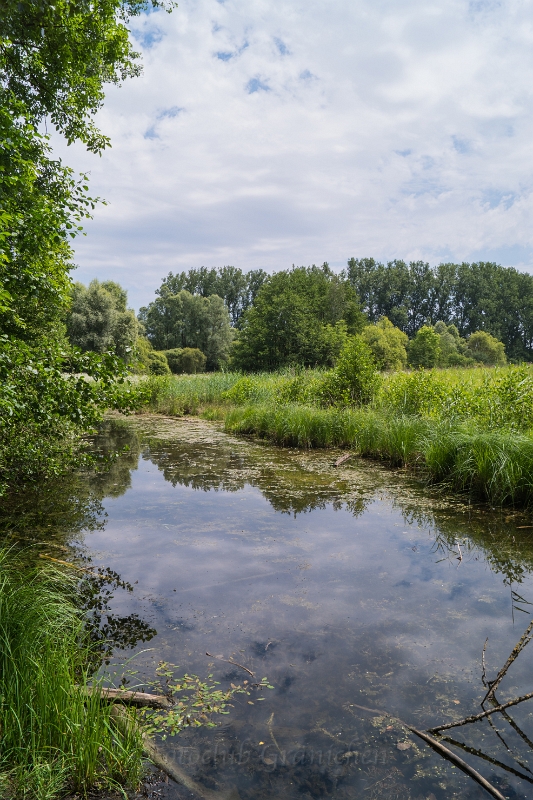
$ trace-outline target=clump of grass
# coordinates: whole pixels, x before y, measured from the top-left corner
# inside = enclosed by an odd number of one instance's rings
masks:
[[[153,412],[175,416],[180,416],[186,414],[198,414],[199,410],[207,405],[223,403],[223,396],[242,376],[237,373],[228,373],[216,372],[212,373],[181,376],[151,376],[140,383],[139,391],[143,393],[144,404],[146,408]]]
[[[49,800],[68,790],[84,792],[93,787],[108,788],[139,784],[142,767],[142,740],[133,730],[126,734],[119,733],[112,724],[109,706],[100,700],[98,686],[89,696],[84,690],[90,678],[88,670],[90,651],[85,639],[83,619],[74,602],[76,582],[53,569],[29,569],[3,550],[0,554],[0,797],[12,800]]]

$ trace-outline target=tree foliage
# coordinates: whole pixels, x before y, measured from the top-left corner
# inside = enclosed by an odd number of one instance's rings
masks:
[[[347,276],[359,296],[362,307],[371,322],[377,322],[383,315],[412,338],[424,324],[434,324],[439,321],[456,326],[459,336],[465,339],[480,330],[485,331],[502,342],[509,357],[514,360],[533,360],[533,276],[511,268],[505,268],[491,262],[465,263],[460,264],[444,263],[434,267],[421,261],[407,263],[398,259],[383,265],[371,258],[352,259],[348,263]]]
[[[267,277],[267,273],[260,269],[243,273],[241,269],[230,266],[225,266],[220,269],[208,269],[204,267],[175,275],[171,273],[163,280],[162,285],[155,293],[159,295],[167,293],[177,294],[184,289],[192,294],[207,297],[211,295],[217,295],[223,299],[229,311],[232,326],[239,327],[240,321],[243,314],[253,303],[257,294]]]
[[[139,73],[138,57],[128,40],[127,18],[161,2],[140,0],[54,0],[2,0],[0,15],[0,370],[0,483],[4,488],[62,468],[80,433],[93,425],[106,406],[131,403],[130,393],[114,391],[121,375],[120,361],[110,355],[82,355],[68,344],[64,320],[70,303],[72,258],[71,239],[81,231],[81,224],[94,208],[85,176],[76,177],[71,169],[51,157],[48,139],[38,128],[46,117],[70,143],[77,140],[99,153],[109,142],[94,124],[94,115],[103,103],[105,85]],[[93,381],[76,378],[75,372],[86,372]]]
[[[201,296],[192,294],[184,289],[174,294],[166,283],[161,289],[158,297],[148,306],[140,309],[139,318],[145,327],[148,339],[157,350],[169,350],[177,348],[197,348],[205,354],[207,370],[219,368],[228,359],[232,338],[232,334],[228,311],[222,298],[217,295]]]
[[[78,281],[72,288],[72,303],[67,319],[67,331],[70,342],[84,352],[90,351],[98,353],[112,352],[127,361],[131,358],[140,326],[133,311],[127,309],[127,293],[120,285],[112,281],[100,282],[95,279],[86,287]]]
[[[126,78],[140,74],[139,54],[134,51],[128,35],[127,20],[152,7],[166,7],[168,11],[176,4],[150,0],[53,0],[2,0],[0,19],[0,83],[7,94],[22,103],[31,119],[37,122],[47,117],[69,142],[82,141],[91,151],[100,152],[110,141],[94,126],[94,116],[103,104],[105,83],[119,84]]]
[[[424,325],[417,332],[415,336],[409,343],[407,352],[410,365],[414,367],[420,367],[428,369],[434,367],[438,364],[441,354],[440,338],[439,335],[432,326]]]
[[[170,369],[173,374],[194,374],[204,372],[206,365],[206,356],[197,348],[178,348],[165,351],[165,355]]]
[[[370,348],[376,363],[381,370],[398,370],[404,368],[407,363],[407,355],[406,346],[408,342],[408,336],[393,325],[387,317],[383,317],[374,325],[368,325],[363,330],[361,336]]]
[[[332,366],[348,336],[361,330],[364,322],[355,293],[347,281],[332,272],[326,263],[322,267],[298,267],[286,272],[279,272],[267,278],[258,293],[253,304],[244,315],[232,357],[235,367],[246,370],[272,370],[286,365],[321,366]]]

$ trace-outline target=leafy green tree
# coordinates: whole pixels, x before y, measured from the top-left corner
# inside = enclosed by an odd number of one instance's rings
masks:
[[[406,346],[408,342],[408,336],[402,331],[393,325],[387,317],[383,317],[374,325],[367,326],[362,330],[361,336],[371,349],[376,363],[381,370],[399,370],[405,368],[407,361],[407,355]]]
[[[67,318],[67,331],[70,342],[84,352],[91,351],[99,353],[113,352],[125,360],[130,360],[139,330],[139,324],[133,311],[127,309],[127,293],[119,284],[109,281],[101,283],[95,279],[86,287],[80,283],[74,284],[72,291],[72,305]]]
[[[467,343],[466,352],[476,361],[489,366],[504,365],[507,360],[505,354],[505,349],[503,343],[484,331],[477,331],[468,338]]]
[[[175,276],[171,273],[164,279],[161,287],[156,294],[168,291],[172,294],[176,294],[182,290],[205,297],[216,294],[224,299],[229,312],[232,326],[238,327],[243,314],[253,302],[267,275],[263,270],[259,269],[244,273],[239,269],[232,266],[225,266],[218,270],[205,268],[193,269]]]
[[[98,130],[93,121],[104,100],[104,83],[120,84],[124,79],[140,74],[139,54],[134,51],[128,33],[127,20],[153,7],[165,7],[168,11],[176,4],[147,0],[100,0],[96,3],[89,3],[84,0],[54,0],[54,4],[41,0],[3,0],[0,18],[0,83],[6,93],[22,103],[30,117],[37,122],[47,117],[69,142],[82,141],[91,151],[100,152],[110,141]]]
[[[423,262],[405,262],[398,260],[382,264],[370,258],[352,259],[348,263],[347,276],[360,298],[363,309],[371,322],[376,322],[382,316],[386,316],[411,337],[428,321],[433,324],[439,321],[456,326],[460,337],[465,338],[479,330],[483,330],[502,341],[509,357],[518,360],[533,360],[533,276],[511,268],[505,268],[492,262],[464,263],[460,264],[444,263],[433,268]]]
[[[171,370],[169,366],[168,361],[164,352],[158,351],[151,349],[146,355],[146,362],[149,373],[155,375],[167,375],[171,374]]]
[[[360,311],[356,295],[345,280],[331,271],[327,263],[323,267],[295,268],[287,272],[276,273],[265,281],[258,293],[254,303],[244,315],[239,335],[232,354],[232,360],[235,367],[245,370],[271,370],[287,365],[314,366],[318,365],[331,366],[335,361],[348,335],[358,332],[364,324],[364,318]]]
[[[204,372],[206,364],[206,356],[197,348],[178,348],[165,351],[168,364],[172,373],[177,374],[194,374]]]
[[[417,332],[415,336],[409,343],[407,349],[409,364],[414,367],[433,368],[438,364],[441,352],[439,335],[432,326],[424,325]]]
[[[116,382],[122,380],[120,361],[109,355],[79,354],[68,345],[64,320],[70,302],[72,258],[70,242],[94,207],[84,176],[80,178],[51,155],[48,139],[38,129],[46,117],[69,142],[82,141],[91,151],[100,152],[109,142],[94,124],[94,116],[104,100],[104,83],[116,83],[139,72],[138,57],[129,43],[127,18],[160,3],[137,0],[98,0],[98,4],[77,0],[58,0],[52,4],[41,0],[3,0],[0,13],[0,472],[0,486],[23,485],[25,481],[62,470],[74,453],[80,432],[95,425],[105,407],[126,407],[133,402],[129,391],[116,392]],[[90,382],[75,376],[81,371],[95,378]]]
[[[232,333],[228,312],[223,299],[215,295],[204,297],[192,294],[184,289],[173,295],[166,285],[161,288],[159,296],[148,306],[140,309],[139,318],[145,327],[148,339],[157,350],[170,350],[176,348],[197,348],[205,354],[207,360],[206,365],[208,370],[218,369],[228,358],[232,339]]]

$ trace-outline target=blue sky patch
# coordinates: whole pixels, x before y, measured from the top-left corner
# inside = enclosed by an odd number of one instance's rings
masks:
[[[132,31],[133,38],[140,43],[143,48],[149,49],[161,41],[165,34],[157,28],[152,28],[154,29],[143,31]]]
[[[290,52],[288,48],[285,44],[280,38],[276,37],[275,36],[274,41],[274,42],[279,52],[282,56],[289,55],[290,55]]]
[[[249,94],[255,93],[261,91],[271,91],[271,87],[259,78],[257,77],[250,79],[246,86],[246,89]]]

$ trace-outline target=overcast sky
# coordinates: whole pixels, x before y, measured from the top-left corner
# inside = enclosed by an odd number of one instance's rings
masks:
[[[421,259],[431,262],[489,260],[533,271],[533,108],[533,0],[330,0],[326,3],[315,0],[182,0],[172,15],[160,10],[132,21],[132,34],[144,60],[144,76],[109,89],[99,123],[114,145],[101,158],[85,153],[80,146],[56,148],[74,169],[90,171],[91,194],[107,199],[76,244],[76,280],[115,279],[127,289],[134,308],[149,302],[165,274],[201,266],[277,269],[326,261],[339,270],[350,257]]]

